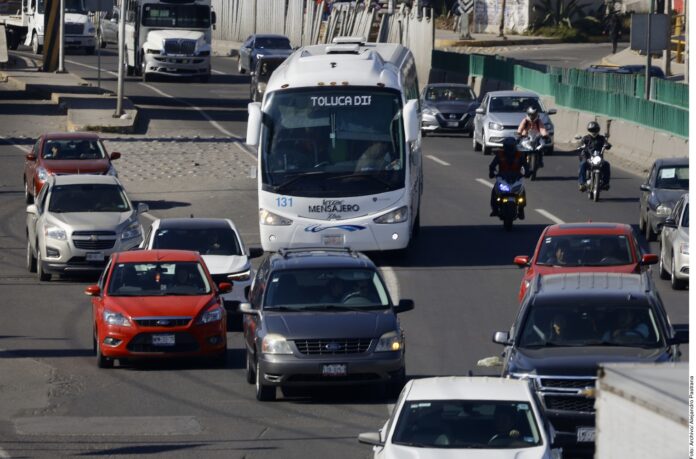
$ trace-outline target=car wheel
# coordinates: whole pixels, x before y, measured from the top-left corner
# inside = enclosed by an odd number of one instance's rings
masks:
[[[674,256],[672,253],[671,270],[671,283],[672,289],[677,290],[683,290],[686,286],[686,281],[677,278],[676,275],[676,270],[674,258]]]
[[[29,186],[25,179],[24,181],[24,195],[26,204],[31,204],[34,202],[34,198],[32,194],[29,191]]]
[[[273,386],[267,386],[262,384],[261,379],[261,375],[260,366],[257,361],[255,368],[255,376],[256,396],[257,400],[262,401],[274,401],[276,398],[276,388]]]
[[[245,372],[246,380],[248,384],[255,384],[256,378],[254,368],[251,357],[248,351],[246,353],[246,367]]]
[[[37,261],[32,252],[31,244],[29,240],[27,240],[26,257],[26,264],[27,270],[31,273],[35,273],[37,268]]]
[[[645,232],[644,230],[646,240],[649,242],[654,241],[656,238],[656,233],[653,231],[652,226],[649,220],[649,217],[646,216],[645,225]]]
[[[241,54],[239,57],[238,55],[238,72],[239,74],[243,74],[246,73],[246,70],[242,68],[241,58]]]
[[[104,356],[101,351],[101,345],[98,336],[95,332],[94,344],[96,359],[96,361],[98,368],[113,368],[114,364],[114,360],[110,358]]]
[[[476,153],[477,152],[481,151],[481,144],[479,144],[476,140],[474,135],[472,133],[472,141],[473,149]]]
[[[36,271],[38,281],[46,282],[50,281],[52,276],[51,274],[44,271],[43,266],[40,248],[39,248],[37,244]]]

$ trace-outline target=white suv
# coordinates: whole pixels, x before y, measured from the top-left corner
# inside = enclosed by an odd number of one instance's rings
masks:
[[[27,269],[31,272],[36,272],[39,280],[49,281],[53,273],[62,273],[92,271],[100,272],[112,253],[137,247],[142,242],[142,228],[138,220],[138,214],[148,211],[148,206],[142,202],[136,209],[128,198],[121,184],[116,177],[93,175],[66,175],[62,176],[50,176],[33,204],[27,207],[26,224],[27,243],[26,254]]]

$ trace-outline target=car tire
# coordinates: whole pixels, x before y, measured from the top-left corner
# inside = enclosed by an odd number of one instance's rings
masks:
[[[104,356],[101,351],[101,346],[99,342],[98,334],[95,331],[95,338],[93,338],[94,342],[93,343],[94,351],[96,358],[97,367],[102,369],[109,368],[113,368],[114,364],[114,360],[110,358]]]
[[[674,259],[674,254],[672,254],[671,269],[671,285],[672,289],[677,290],[681,290],[685,289],[687,282],[684,280],[676,278],[676,269]]]
[[[246,72],[246,70],[242,68],[241,58],[241,54],[239,57],[238,55],[238,73],[241,74],[245,74]]]
[[[476,153],[477,152],[481,151],[481,144],[479,144],[476,140],[474,135],[472,133],[472,141],[473,149]]]
[[[266,386],[261,383],[261,375],[260,366],[257,361],[255,368],[255,376],[256,396],[257,400],[262,401],[274,401],[276,398],[276,386]]]
[[[246,353],[246,360],[245,377],[247,384],[255,384],[256,379],[254,367],[253,362],[250,355],[248,351]]]
[[[35,273],[37,269],[37,261],[33,254],[30,241],[28,240],[27,239],[26,260],[26,265],[28,272],[33,273]]]
[[[37,279],[42,282],[47,282],[51,280],[52,274],[44,271],[43,266],[40,249],[37,244],[36,271]]]
[[[34,197],[29,191],[29,186],[26,180],[24,180],[24,193],[25,203],[28,204],[32,204],[34,201]]]
[[[649,242],[655,241],[656,239],[656,234],[654,230],[653,232],[652,226],[649,220],[649,217],[646,216],[645,224],[645,228],[644,232],[646,240]]]

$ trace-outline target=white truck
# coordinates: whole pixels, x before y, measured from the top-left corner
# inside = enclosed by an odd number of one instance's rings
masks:
[[[600,368],[595,397],[596,419],[596,436],[595,459],[621,458],[642,459],[679,459],[693,456],[689,453],[689,385],[688,362],[678,363],[640,364],[622,363],[603,364]]]
[[[149,80],[152,75],[164,75],[176,77],[196,77],[203,81],[207,81],[211,73],[211,48],[212,28],[217,18],[211,7],[211,0],[126,0],[125,40],[127,73],[131,75],[136,74],[142,77],[143,81]]]
[[[21,44],[31,46],[33,53],[38,54],[42,53],[44,42],[44,28],[46,0],[6,0],[0,7],[0,24],[5,24],[8,48],[14,50]],[[64,42],[65,48],[82,49],[88,54],[94,54],[96,43],[95,27],[86,10],[83,0],[65,0],[65,19]]]

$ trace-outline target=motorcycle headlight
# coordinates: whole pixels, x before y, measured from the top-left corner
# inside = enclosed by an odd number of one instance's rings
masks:
[[[505,192],[509,192],[510,190],[510,186],[507,184],[503,182],[499,182],[498,187],[500,191]]]
[[[121,237],[122,240],[132,239],[138,237],[142,234],[141,229],[140,223],[136,221],[132,223],[122,232]]]
[[[282,335],[274,334],[269,334],[264,337],[262,343],[262,352],[266,354],[272,354],[276,355],[285,354],[292,354],[292,351],[288,342]]]
[[[375,352],[393,352],[401,350],[403,347],[403,343],[400,337],[395,330],[390,332],[386,333],[381,336],[375,349]]]
[[[46,181],[49,175],[50,175],[48,171],[43,167],[38,167],[36,170],[38,178],[42,182]]]
[[[47,238],[64,241],[67,240],[67,235],[65,230],[59,227],[55,226],[47,226],[44,231]]]
[[[236,281],[245,281],[249,280],[250,276],[250,268],[236,273],[232,273],[227,276],[229,280]]]
[[[112,325],[130,327],[131,325],[130,321],[122,314],[105,309],[103,312],[103,321],[108,325]]]
[[[681,243],[680,246],[680,253],[684,255],[689,255],[689,243]]]
[[[200,317],[197,322],[199,324],[206,324],[219,321],[223,318],[223,309],[219,305],[210,309],[209,309],[203,313]]]
[[[392,224],[405,222],[408,218],[408,206],[404,206],[397,209],[387,213],[374,219],[374,222],[380,224]]]
[[[656,212],[658,216],[665,216],[665,217],[671,214],[672,210],[672,208],[664,204],[661,204],[657,206]]]
[[[502,124],[493,122],[489,122],[488,126],[490,130],[495,130],[499,131],[504,129],[504,127]]]
[[[293,223],[291,219],[285,218],[264,209],[260,209],[259,214],[261,224],[271,226],[288,226]]]
[[[257,89],[259,93],[261,93],[265,92],[267,85],[267,83],[263,82],[259,82],[257,86]]]
[[[591,164],[594,165],[598,165],[601,163],[602,159],[600,156],[593,156],[590,160]]]

